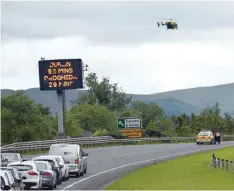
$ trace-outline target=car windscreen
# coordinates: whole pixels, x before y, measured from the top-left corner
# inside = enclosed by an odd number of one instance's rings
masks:
[[[35,162],[39,170],[47,170],[48,168],[47,164],[42,162],[38,162],[40,161],[36,162]]]
[[[207,132],[202,132],[201,134],[200,132],[198,136],[209,136],[209,133]]]
[[[28,171],[33,169],[34,168],[30,165],[25,165],[19,164],[21,165],[10,165],[10,166],[15,168],[19,171]]]
[[[18,161],[19,160],[16,154],[12,153],[2,153],[3,157],[7,159],[9,160],[7,161],[13,162],[14,161]]]
[[[53,146],[55,147],[51,147],[50,152],[49,150],[50,155],[58,155],[66,157],[67,156],[77,156],[77,152],[76,147],[60,146],[55,146],[57,147]]]
[[[55,162],[53,160],[47,159],[34,159],[34,161],[46,161],[50,163],[51,167],[54,167],[55,166]]]

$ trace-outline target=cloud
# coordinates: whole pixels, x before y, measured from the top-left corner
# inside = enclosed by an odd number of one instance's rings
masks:
[[[38,67],[38,61],[42,56],[47,59],[70,58],[82,58],[85,63],[91,66],[91,71],[96,73],[100,76],[108,76],[113,82],[117,82],[127,92],[145,94],[199,86],[219,84],[233,82],[234,62],[234,11],[234,2],[167,2],[79,2],[25,1],[17,2],[3,1],[2,6],[2,27],[1,66],[2,88],[24,89],[39,86]],[[172,18],[177,20],[180,30],[172,31],[167,31],[163,28],[158,28],[156,22],[161,19]]]
[[[3,2],[2,19],[2,36],[4,41],[17,38],[30,39],[48,39],[60,37],[80,36],[84,36],[94,43],[113,44],[122,44],[150,42],[155,42],[168,40],[179,41],[186,36],[186,40],[197,38],[209,39],[209,36],[200,35],[199,32],[208,31],[212,32],[221,28],[234,29],[234,2],[156,2],[102,2],[86,2],[74,1],[66,2],[62,1],[52,2],[39,1],[33,2],[25,1],[23,2]],[[157,21],[163,19],[172,17],[178,21],[179,29],[175,34],[165,33],[165,28],[157,28]]]
[[[114,46],[94,45],[87,39],[83,37],[59,38],[49,40],[37,40],[29,41],[24,40],[12,42],[2,46],[2,88],[24,89],[39,86],[38,67],[38,60],[42,57],[48,59],[71,58],[82,58],[85,64],[90,65],[90,70],[97,73],[100,77],[107,76],[111,78],[112,82],[118,82],[121,87],[126,91],[132,93],[145,93],[143,94],[200,86],[204,84],[209,85],[224,83],[233,82],[234,60],[233,54],[234,48],[233,44],[222,42],[215,42],[210,43],[193,41],[184,43],[144,43],[136,45]]]

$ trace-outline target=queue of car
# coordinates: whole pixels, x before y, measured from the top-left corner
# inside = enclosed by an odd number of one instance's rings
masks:
[[[64,181],[67,181],[71,175],[75,175],[78,177],[83,176],[87,171],[87,159],[88,153],[86,153],[81,149],[79,145],[75,144],[55,144],[51,146],[48,154],[32,158],[31,160],[26,160],[18,153],[1,153],[1,161],[2,161],[0,170],[1,182],[1,190],[26,190],[33,189],[40,190],[43,188],[47,188],[50,190],[54,189]]]

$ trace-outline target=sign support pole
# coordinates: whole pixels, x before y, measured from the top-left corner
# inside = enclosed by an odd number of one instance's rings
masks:
[[[87,65],[83,66],[83,62],[82,59],[61,59],[49,60],[45,60],[45,58],[41,58],[41,59],[38,63],[39,68],[39,72],[40,90],[43,91],[56,90],[57,104],[58,127],[58,131],[57,138],[58,139],[66,138],[66,135],[64,131],[66,127],[66,113],[65,94],[65,90],[76,89],[82,89],[84,88],[83,79],[83,73],[84,71],[88,71],[87,67],[89,66]],[[85,67],[85,70],[83,70],[83,67]],[[58,78],[62,77],[63,78],[59,79]]]
[[[57,97],[58,113],[58,133],[57,138],[59,139],[66,138],[66,136],[64,132],[65,122],[65,91],[61,90],[57,90],[56,93]]]

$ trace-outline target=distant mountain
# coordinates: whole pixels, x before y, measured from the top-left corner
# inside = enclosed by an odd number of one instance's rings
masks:
[[[147,95],[131,94],[133,99],[143,101],[148,103],[152,102],[156,102],[159,106],[163,108],[167,115],[171,115],[173,114],[176,115],[181,113],[185,113],[189,114],[193,112],[198,113],[205,107],[213,105],[216,101],[219,102],[222,113],[228,112],[234,116],[234,82],[229,84],[221,85],[209,87],[201,87],[188,89],[178,90],[166,92]],[[51,91],[41,91],[37,88],[33,88],[24,90],[26,94],[36,102],[41,104],[50,108],[53,115],[57,111],[56,102],[56,96],[55,92]],[[85,92],[85,90],[70,90],[66,92],[66,104],[68,109],[72,106],[71,101],[73,101],[81,94]],[[10,95],[13,90],[7,89],[1,89],[1,95],[4,96]]]

